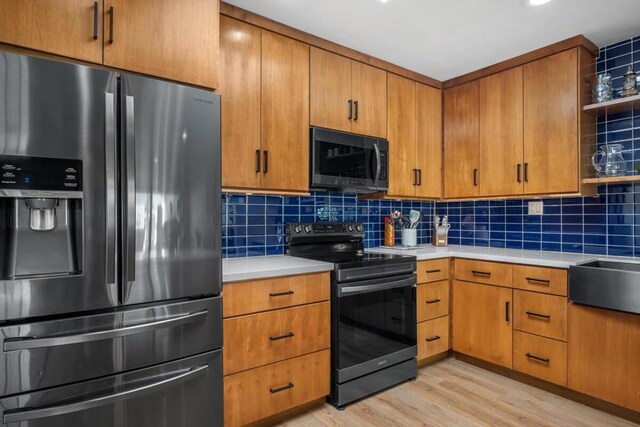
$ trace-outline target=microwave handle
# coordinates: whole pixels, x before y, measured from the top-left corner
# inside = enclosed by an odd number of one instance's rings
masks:
[[[380,150],[378,145],[377,141],[373,143],[373,147],[375,151],[376,166],[375,168],[376,170],[374,179],[374,183],[378,184],[377,183],[379,179],[381,171],[381,155]]]

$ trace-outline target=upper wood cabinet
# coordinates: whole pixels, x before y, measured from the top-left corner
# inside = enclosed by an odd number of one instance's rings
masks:
[[[310,125],[383,138],[387,136],[386,120],[387,114],[387,85],[386,72],[376,68],[315,47],[311,47],[310,60]]]
[[[569,335],[568,352],[568,384],[570,388],[636,411],[640,411],[640,365],[637,360],[640,353],[640,316],[573,304],[569,304],[568,315]]]
[[[262,187],[266,189],[300,192],[308,192],[309,183],[309,46],[289,38],[265,31],[262,33],[262,83],[261,142],[263,153]]]
[[[97,63],[102,62],[102,44],[103,30],[102,26],[103,2],[90,0],[2,0],[1,5],[3,17],[0,21],[0,42]]]
[[[511,320],[512,316],[512,289],[494,286],[453,280],[453,350],[508,368],[512,368],[512,341],[513,333]]]
[[[579,99],[578,94],[578,49],[573,49],[524,65],[524,157],[526,174],[524,186],[524,194],[579,192],[579,143],[578,120]]]
[[[468,83],[444,90],[444,198],[456,198],[475,197],[479,195],[479,189],[478,185],[482,178],[479,173],[479,85],[477,80]]]
[[[523,191],[523,71],[521,66],[480,79],[479,80],[479,168],[481,175],[479,192],[481,196],[520,195]]]
[[[218,84],[218,54],[219,26],[218,1],[204,0],[191,0],[187,2],[178,2],[170,0],[105,0],[104,11],[104,64],[110,66],[201,86],[215,88]]]
[[[442,149],[441,126],[442,128],[441,91],[415,82],[409,79],[388,73],[388,117],[387,122],[389,146],[389,189],[387,193],[389,197],[424,198],[441,198]]]
[[[309,100],[309,46],[304,44],[228,17],[221,17],[221,67],[222,75],[220,90],[222,98],[222,184],[224,189],[238,191],[248,190],[270,192],[308,193],[308,167],[291,167],[291,165],[308,164]]]
[[[261,70],[262,30],[253,26],[221,15],[220,20],[220,83],[222,127],[221,131],[222,169],[222,183],[224,187],[241,188],[260,188],[261,182]]]
[[[164,0],[2,0],[2,14],[8,18],[0,20],[0,42],[16,45],[89,62],[102,63],[108,66],[204,87],[216,88],[218,84],[219,3],[215,0],[194,0],[187,2]]]

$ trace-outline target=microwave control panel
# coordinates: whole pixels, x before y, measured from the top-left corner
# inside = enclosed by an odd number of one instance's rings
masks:
[[[82,191],[83,182],[82,175],[82,160],[19,156],[12,156],[0,155],[0,190],[26,190],[71,192]]]

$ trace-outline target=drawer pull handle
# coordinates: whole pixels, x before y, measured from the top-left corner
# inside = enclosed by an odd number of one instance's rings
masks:
[[[506,322],[510,322],[510,301],[506,301],[508,302],[505,302],[505,320]]]
[[[392,316],[391,319],[392,320],[396,322],[403,322],[403,318],[398,317],[394,316]]]
[[[441,339],[441,337],[436,335],[437,336],[435,336],[431,338],[427,338],[426,341],[429,342],[437,341],[437,340]]]
[[[433,270],[427,270],[426,273],[429,274],[437,273],[441,272],[441,269],[435,269]]]
[[[429,300],[425,302],[428,304],[432,304],[441,302],[441,300],[439,299],[432,299],[434,300]]]
[[[272,297],[284,296],[293,295],[294,293],[294,291],[290,290],[289,291],[274,293],[270,293],[269,296]]]
[[[526,311],[526,314],[531,317],[534,317],[547,320],[550,320],[551,315],[546,315],[528,311]]]
[[[290,389],[294,387],[294,384],[292,383],[288,383],[287,385],[275,388],[270,388],[270,393],[274,394],[280,392]]]
[[[471,271],[473,275],[489,277],[491,276],[491,272],[486,272],[473,270]]]
[[[269,337],[271,341],[274,341],[289,338],[294,337],[294,333],[293,332],[289,332],[289,333],[282,335],[277,336],[273,336]]]
[[[548,285],[550,284],[550,280],[539,279],[528,277],[524,278],[529,282],[533,282],[534,283]]]
[[[526,353],[526,357],[533,360],[547,364],[549,364],[551,359],[539,357],[529,353]]]

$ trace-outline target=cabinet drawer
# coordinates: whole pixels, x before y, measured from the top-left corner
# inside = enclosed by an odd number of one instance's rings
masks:
[[[417,283],[425,283],[444,280],[449,280],[449,269],[450,261],[448,257],[443,259],[419,261],[417,264]]]
[[[228,376],[224,377],[224,406],[225,426],[236,426],[245,425],[268,417],[322,397],[329,394],[330,380],[330,350],[324,350],[303,356]]]
[[[558,295],[567,296],[567,270],[551,268],[518,265],[513,266],[513,286],[516,288],[532,291]]]
[[[417,339],[418,337],[418,361],[444,352],[449,351],[449,317],[445,316],[418,324]]]
[[[532,376],[563,386],[567,386],[567,345],[566,343],[521,332],[514,331],[514,369]]]
[[[514,292],[514,329],[564,341],[567,341],[567,299],[564,297],[548,295],[518,290]]]
[[[223,285],[223,317],[229,317],[289,307],[304,304],[325,301],[330,299],[330,276],[328,272],[319,274],[303,275],[227,284]]]
[[[458,280],[489,284],[508,287],[512,287],[512,265],[492,262],[470,260],[464,259],[455,259],[455,278]]]
[[[224,344],[224,371],[225,375],[260,366],[328,348],[330,344],[330,302],[318,303],[257,314],[231,318],[223,320]]]
[[[416,301],[417,307],[417,321],[420,322],[448,315],[449,313],[449,281],[445,280],[433,283],[421,284],[417,286],[417,297]]]

